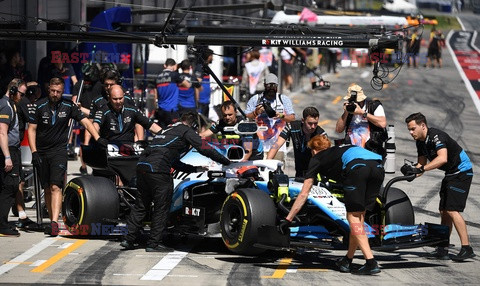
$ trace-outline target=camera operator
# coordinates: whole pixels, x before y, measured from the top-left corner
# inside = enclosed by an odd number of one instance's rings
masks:
[[[271,73],[266,76],[264,83],[265,89],[264,94],[258,94],[254,96],[249,100],[245,111],[247,118],[256,120],[259,125],[266,125],[269,129],[264,132],[259,132],[259,137],[263,142],[264,152],[268,152],[273,144],[275,144],[280,133],[286,124],[296,119],[295,116],[291,100],[286,96],[277,92],[278,85],[279,81],[276,75]],[[284,146],[279,150],[280,152],[276,159],[283,161],[283,154],[286,150],[286,146]]]
[[[345,130],[345,143],[350,143],[354,145],[360,146],[381,155],[385,158],[386,152],[382,144],[388,139],[386,129],[386,118],[384,109],[380,101],[367,99],[367,97],[364,93],[362,87],[355,83],[351,83],[347,91],[347,96],[343,97],[346,101],[343,104],[344,112],[337,121],[336,126],[336,132],[341,133]]]

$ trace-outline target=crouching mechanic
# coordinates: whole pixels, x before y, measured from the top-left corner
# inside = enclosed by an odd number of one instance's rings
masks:
[[[455,141],[446,133],[440,130],[428,127],[426,117],[421,113],[413,113],[405,119],[409,132],[412,137],[416,142],[418,157],[418,163],[416,167],[420,169],[420,175],[426,171],[437,169],[445,171],[445,176],[441,184],[439,209],[441,217],[441,224],[450,227],[450,233],[454,225],[461,242],[461,249],[458,255],[451,257],[455,261],[462,261],[466,259],[476,257],[471,246],[470,247],[466,224],[461,214],[464,210],[472,181],[473,175],[472,164],[468,156],[459,144]],[[430,254],[430,258],[444,260],[450,259],[448,252],[449,241],[442,245],[438,246],[434,252]]]
[[[350,230],[348,251],[346,255],[335,263],[341,272],[350,272],[354,274],[369,275],[379,273],[380,269],[372,253],[364,227],[365,211],[373,209],[378,194],[384,179],[384,170],[382,164],[382,156],[360,147],[352,145],[343,145],[330,147],[331,143],[325,135],[317,135],[308,142],[308,146],[312,151],[312,155],[302,188],[285,220],[280,223],[280,230],[284,233],[288,233],[288,228],[295,217],[305,203],[308,197],[315,178],[319,172],[343,184],[345,204]],[[352,270],[352,261],[357,248],[361,249],[367,263],[357,270]]]
[[[47,98],[41,99],[34,104],[28,128],[28,139],[32,154],[32,164],[39,173],[41,183],[44,188],[46,204],[51,224],[45,227],[45,234],[53,236],[58,235],[58,226],[57,222],[62,204],[62,190],[64,183],[67,167],[67,149],[69,125],[70,119],[73,119],[80,123],[91,133],[93,137],[100,145],[107,146],[107,140],[100,137],[91,122],[85,117],[77,106],[71,100],[63,99],[62,97],[64,86],[63,80],[59,78],[51,78],[49,88],[49,94]]]
[[[137,185],[138,193],[135,204],[127,220],[128,233],[120,245],[126,249],[133,249],[135,240],[139,230],[142,226],[142,221],[146,214],[147,210],[153,200],[154,208],[150,234],[147,243],[146,252],[167,252],[172,250],[162,244],[162,235],[165,228],[173,194],[173,179],[170,172],[173,164],[179,161],[180,157],[183,152],[187,151],[190,145],[200,153],[224,165],[229,165],[231,161],[213,149],[202,149],[202,142],[201,138],[192,128],[198,120],[197,114],[191,112],[187,112],[182,115],[179,122],[172,125],[155,136],[153,140],[140,157],[137,167]]]

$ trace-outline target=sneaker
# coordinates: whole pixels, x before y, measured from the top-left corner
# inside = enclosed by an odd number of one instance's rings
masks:
[[[44,234],[48,235],[53,237],[58,236],[59,231],[59,227],[57,222],[53,221],[51,223],[46,226],[44,230]]]
[[[124,248],[124,250],[133,250],[135,248],[133,242],[131,242],[125,239],[126,240],[123,240],[120,244],[120,246]]]
[[[456,255],[451,258],[454,261],[459,262],[469,258],[472,258],[476,256],[471,246],[462,246],[460,252]]]
[[[147,246],[146,248],[146,252],[171,252],[175,250],[162,244],[158,244],[155,246]]]
[[[87,169],[88,168],[84,167],[81,166],[79,170],[82,176],[83,175],[88,175]]]
[[[372,275],[380,273],[381,271],[377,262],[375,260],[373,265],[368,265],[368,263],[366,263],[361,267],[358,269],[352,270],[351,274],[362,275]]]
[[[441,247],[436,247],[435,251],[432,252],[426,255],[428,259],[445,260],[449,260],[450,258],[448,253],[448,249]]]
[[[339,259],[335,262],[335,264],[338,268],[340,272],[345,273],[350,273],[352,269],[352,265],[348,258],[345,255],[343,258]]]
[[[31,228],[35,228],[37,226],[35,222],[34,222],[30,219],[28,217],[24,219],[19,219],[17,223],[17,227],[21,229],[25,229],[27,230]]]
[[[9,228],[4,228],[0,229],[0,237],[19,237],[20,235],[20,234],[17,230],[7,227]]]

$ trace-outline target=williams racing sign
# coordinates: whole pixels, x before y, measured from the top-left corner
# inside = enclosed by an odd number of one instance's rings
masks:
[[[291,46],[314,47],[343,47],[343,40],[333,39],[317,39],[319,40],[314,39],[310,40],[296,39],[262,39],[262,45],[267,46],[286,46],[290,47]]]

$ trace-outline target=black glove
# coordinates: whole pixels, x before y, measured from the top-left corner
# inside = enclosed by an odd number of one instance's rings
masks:
[[[31,162],[33,166],[37,168],[37,169],[41,167],[42,163],[42,160],[38,153],[38,151],[37,153],[36,151],[32,153],[32,162]]]
[[[108,140],[104,138],[99,137],[97,140],[97,143],[104,148],[107,148],[108,144]]]
[[[401,171],[403,175],[408,176],[414,174],[420,174],[424,172],[424,167],[422,166],[419,168],[417,168],[411,165],[407,164],[406,164],[402,166],[400,170]]]
[[[279,221],[281,222],[280,223],[278,227],[280,233],[284,235],[288,235],[290,233],[290,229],[289,228],[292,224],[292,222],[287,220],[288,219],[283,219]]]

